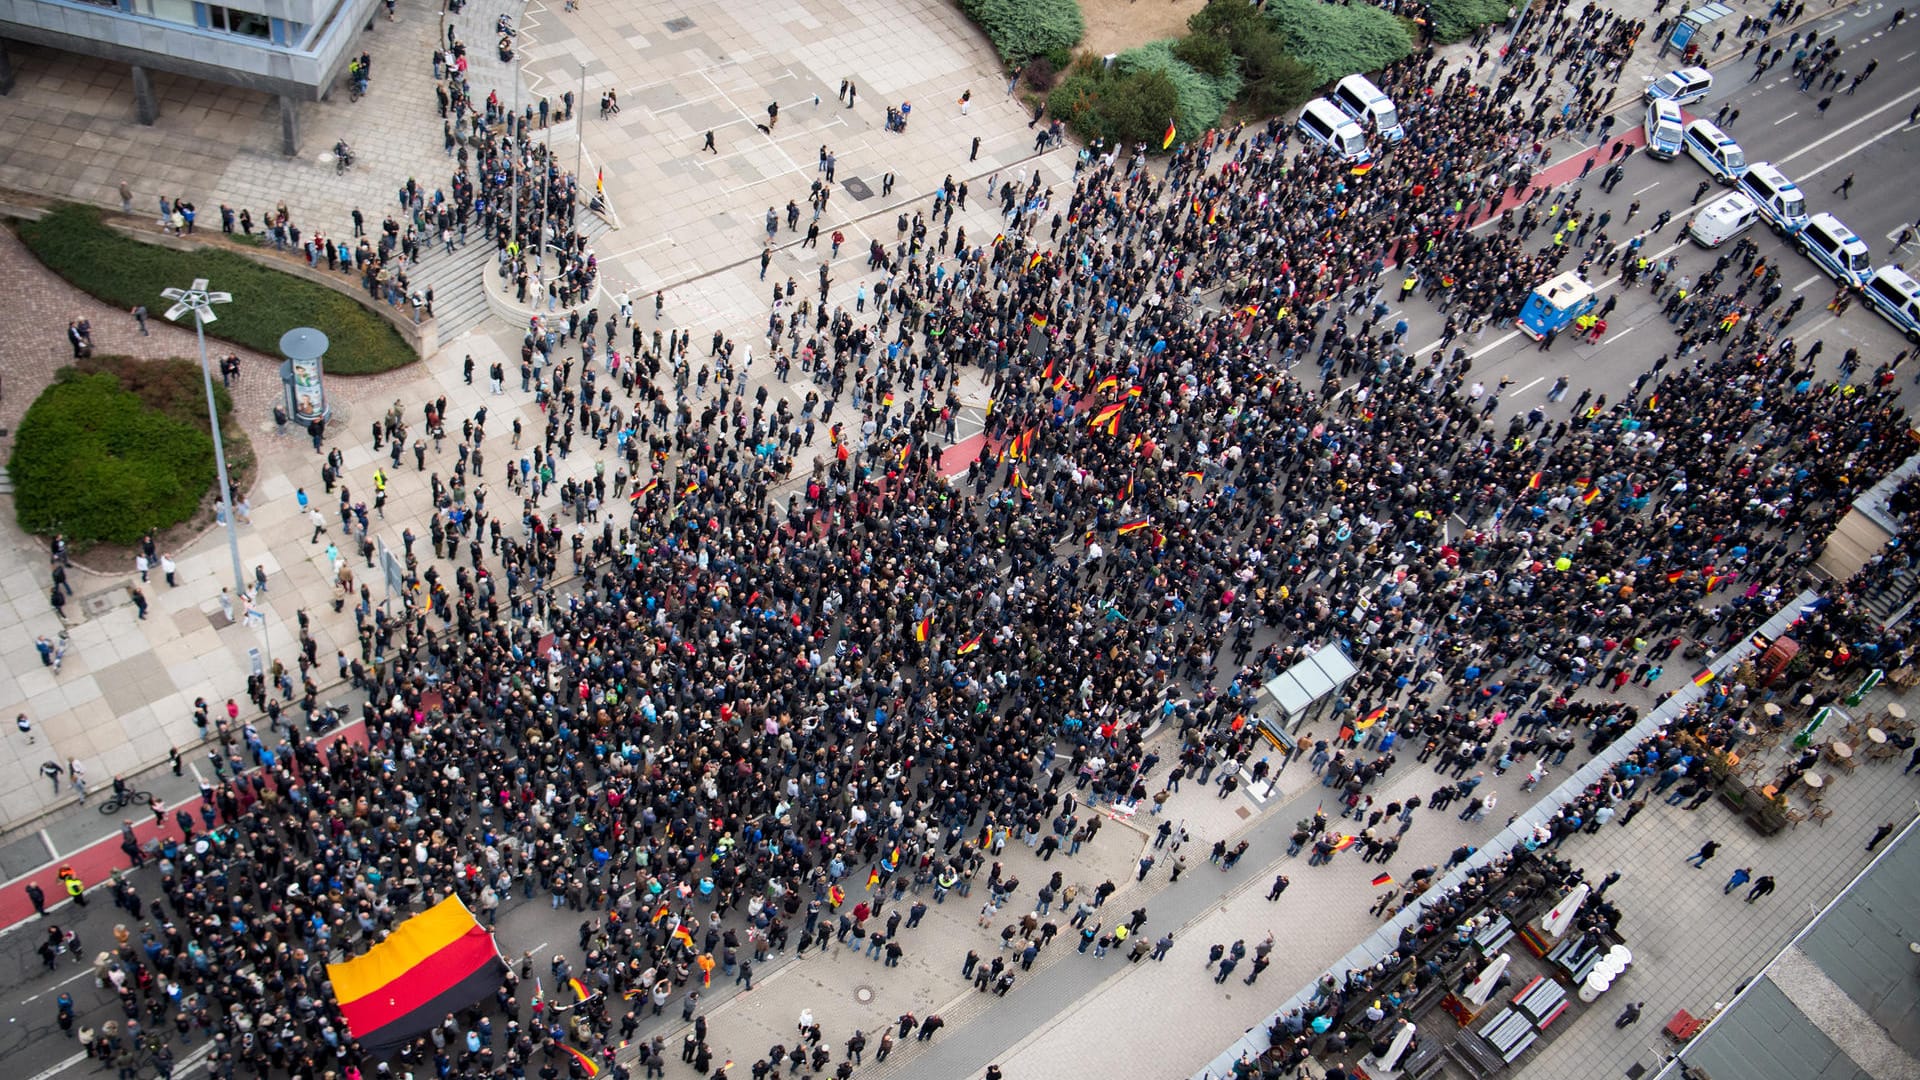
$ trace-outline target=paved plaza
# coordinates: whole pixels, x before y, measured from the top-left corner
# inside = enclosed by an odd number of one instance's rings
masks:
[[[157,75],[160,123],[135,126],[126,72],[16,46],[19,88],[0,104],[0,186],[118,207],[117,182],[131,182],[139,217],[162,196],[195,198],[205,223],[220,202],[261,211],[285,200],[302,224],[345,235],[355,206],[377,214],[409,175],[435,186],[450,172],[432,102],[430,52],[449,24],[473,46],[475,94],[530,103],[574,92],[577,120],[543,130],[563,161],[575,154],[588,184],[602,173],[617,226],[595,241],[609,291],[629,294],[643,331],[690,331],[696,365],[716,330],[763,355],[768,290],[791,278],[809,296],[824,260],[840,305],[877,279],[865,270],[868,241],[895,242],[897,215],[923,210],[946,177],[968,182],[975,196],[952,222],[985,239],[1002,224],[992,188],[1035,175],[1061,195],[1072,192],[1075,145],[1042,154],[986,40],[948,0],[841,0],[756,4],[585,1],[579,10],[478,0],[450,18],[424,0],[405,0],[363,36],[375,63],[372,93],[302,107],[303,156],[281,158],[273,100]],[[1163,964],[1077,954],[1066,930],[1004,999],[974,992],[959,970],[968,949],[993,958],[1008,911],[981,929],[978,893],[935,907],[896,969],[848,950],[770,964],[747,993],[717,975],[707,1003],[717,1060],[754,1061],[810,1008],[834,1041],[861,1026],[871,1039],[899,1013],[943,1014],[949,1031],[857,1076],[968,1080],[998,1062],[1010,1079],[1052,1076],[1150,1080],[1189,1074],[1373,930],[1371,866],[1349,857],[1315,870],[1283,855],[1290,823],[1333,799],[1300,763],[1271,790],[1226,797],[1191,781],[1165,811],[1192,833],[1186,874],[1170,883],[1171,855],[1150,848],[1154,819],[1110,818],[1095,845],[1045,864],[1016,842],[1005,856],[1013,872],[1035,883],[1056,869],[1084,888],[1115,881],[1114,916],[1145,904],[1150,936],[1172,929],[1178,943]],[[58,675],[42,667],[32,641],[57,629],[46,599],[46,548],[0,512],[0,716],[29,715],[33,741],[8,729],[0,749],[0,877],[15,908],[22,875],[85,852],[116,825],[39,777],[41,762],[79,759],[97,791],[122,772],[173,805],[192,801],[205,767],[190,704],[239,698],[251,663],[290,655],[297,612],[312,616],[324,700],[359,700],[333,677],[335,649],[355,650],[352,614],[332,611],[332,571],[294,500],[301,487],[339,524],[310,444],[264,419],[278,395],[277,360],[244,352],[235,403],[259,461],[241,558],[268,571],[265,633],[226,623],[217,600],[229,563],[223,532],[206,531],[177,550],[180,585],[146,584],[152,614],[142,623],[124,594],[132,568],[81,562],[72,650]],[[1623,1035],[1604,1001],[1525,1064],[1523,1076],[1603,1080],[1658,1060],[1658,1017],[1723,1001],[1865,862],[1864,835],[1887,816],[1906,820],[1914,779],[1881,764],[1847,778],[1828,801],[1834,818],[1761,839],[1715,804],[1693,813],[1655,803],[1633,825],[1570,841],[1565,854],[1594,877],[1621,869],[1615,891],[1639,965],[1627,984],[1648,1018]],[[417,423],[423,403],[442,397],[455,421],[488,408],[488,462],[510,460],[514,419],[537,433],[545,419],[529,393],[489,394],[488,366],[517,367],[521,328],[491,320],[448,341],[422,364],[382,376],[329,381],[348,486],[369,502],[375,455],[368,428],[395,401]],[[0,235],[0,263],[18,297],[0,334],[0,426],[10,429],[67,355],[63,320],[86,314],[105,355],[193,356],[192,334],[156,320],[142,337],[126,314],[85,297],[37,265],[12,235]],[[32,1080],[87,1074],[50,1023],[53,986],[95,995],[66,970],[42,979],[29,932],[0,935],[0,970],[15,976],[0,1056],[27,1062]],[[1518,770],[1492,781],[1501,815],[1481,823],[1424,814],[1392,866],[1397,873],[1440,862],[1550,791],[1520,792]],[[510,952],[573,953],[577,917],[540,899],[503,907],[499,938]],[[836,157],[835,185],[818,250],[781,222],[765,280],[759,268],[766,210],[805,201],[823,149]],[[407,524],[424,539],[431,474],[451,469],[452,442],[417,471],[408,455],[373,534],[395,549]],[[1258,985],[1215,984],[1202,968],[1208,944],[1271,934],[1282,943]],[[1720,893],[1727,871],[1748,864],[1777,877],[1780,891],[1752,907]],[[976,444],[987,392],[969,370],[953,466]],[[1441,780],[1409,756],[1375,796],[1425,795]],[[489,28],[505,12],[521,26],[520,72],[495,60]],[[817,387],[800,377],[781,383],[758,357],[749,380],[798,404]],[[1229,874],[1205,861],[1212,842],[1247,838],[1249,856]],[[585,439],[555,480],[589,477],[606,456]],[[318,154],[345,136],[362,163],[342,178]],[[84,920],[89,942],[106,941],[116,915],[97,904]],[[1709,837],[1726,847],[1705,872],[1680,861]],[[906,133],[884,129],[887,106],[913,105]],[[1634,87],[1657,66],[1643,47],[1622,84]],[[657,1027],[674,1050],[683,1028],[671,1011]],[[796,478],[827,448],[824,432],[802,455]],[[603,120],[597,102],[616,88],[622,111]],[[1265,900],[1276,872],[1293,880],[1279,902]],[[179,778],[162,764],[173,746],[187,757]],[[1170,760],[1179,743],[1163,730],[1153,745]],[[1630,686],[1622,697],[1648,707],[1655,694]],[[858,91],[852,108],[834,96],[844,79]],[[1149,852],[1159,861],[1136,882],[1137,859]],[[836,259],[824,241],[837,228],[846,240]],[[377,571],[354,567],[380,598]],[[1677,663],[1659,689],[1685,683]],[[1859,5],[1878,26],[1885,4]]]

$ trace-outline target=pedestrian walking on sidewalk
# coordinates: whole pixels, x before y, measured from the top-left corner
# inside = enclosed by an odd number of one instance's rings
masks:
[[[1727,883],[1723,888],[1723,895],[1730,895],[1732,891],[1746,884],[1751,878],[1750,868],[1741,867],[1735,870]]]
[[[1769,875],[1764,875],[1755,880],[1753,888],[1749,892],[1745,902],[1750,904],[1759,898],[1775,891],[1775,880]]]
[[[1698,868],[1703,868],[1705,862],[1714,857],[1719,847],[1717,841],[1709,840],[1703,844],[1699,851],[1683,860]]]
[[[1894,822],[1887,822],[1877,828],[1865,847],[1866,852],[1873,852],[1882,841],[1895,830]]]

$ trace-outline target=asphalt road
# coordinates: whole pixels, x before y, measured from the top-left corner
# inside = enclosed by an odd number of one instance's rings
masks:
[[[1707,98],[1686,108],[1686,116],[1712,118],[1724,104],[1741,115],[1726,128],[1751,161],[1772,161],[1804,190],[1810,213],[1833,212],[1868,243],[1874,265],[1909,261],[1919,249],[1912,243],[1895,253],[1892,238],[1920,217],[1912,176],[1920,162],[1920,126],[1907,124],[1907,114],[1920,99],[1920,19],[1886,32],[1887,14],[1869,11],[1826,19],[1817,28],[1822,39],[1837,28],[1845,47],[1839,67],[1856,73],[1874,58],[1879,66],[1851,97],[1837,91],[1824,117],[1815,108],[1823,94],[1800,94],[1790,69],[1791,51],[1759,81],[1747,82],[1751,64],[1734,63],[1715,69],[1716,85]],[[1587,386],[1616,400],[1662,353],[1671,353],[1679,341],[1645,288],[1622,292],[1606,338],[1593,346],[1564,335],[1546,354],[1511,326],[1489,325],[1478,339],[1464,334],[1453,342],[1474,357],[1473,375],[1492,388],[1504,376],[1515,380],[1499,403],[1502,419],[1541,404],[1558,376],[1570,378],[1569,401]],[[1600,191],[1605,151],[1587,180],[1567,183],[1559,197],[1581,188],[1580,208],[1589,215],[1611,211],[1610,234],[1622,245],[1635,234],[1620,227],[1633,200],[1642,203],[1632,225],[1648,229],[1664,209],[1674,218],[1660,233],[1647,236],[1643,249],[1661,258],[1677,255],[1681,274],[1698,277],[1719,255],[1684,239],[1680,231],[1705,170],[1686,155],[1664,163],[1638,151],[1627,160],[1624,179],[1610,195]],[[1803,348],[1823,338],[1827,345],[1818,359],[1823,375],[1832,376],[1847,347],[1860,349],[1864,374],[1909,346],[1891,324],[1859,301],[1840,320],[1823,310],[1835,287],[1805,256],[1762,226],[1747,231],[1765,257],[1784,266],[1785,301],[1804,293],[1808,301],[1788,329]],[[1416,296],[1388,317],[1409,321],[1408,345],[1425,355],[1436,349],[1445,318]],[[1637,100],[1619,112],[1615,133],[1637,128],[1644,114]],[[1555,162],[1578,155],[1574,144],[1560,139],[1551,150]],[[1618,290],[1618,280],[1609,275],[1595,279],[1604,297]],[[1855,183],[1846,198],[1832,191],[1851,172]],[[1704,206],[1724,190],[1717,186],[1699,199]],[[1622,84],[1622,99],[1640,89]]]

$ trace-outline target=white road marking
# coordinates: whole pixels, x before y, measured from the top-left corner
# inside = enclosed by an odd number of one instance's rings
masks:
[[[1844,152],[1811,169],[1798,174],[1802,180],[1818,174],[1835,165],[1847,160],[1860,151],[1878,141],[1907,127],[1906,120],[1901,120]]]
[[[1545,376],[1537,378],[1531,382],[1521,387],[1515,393],[1522,393],[1545,381]]]
[[[1798,109],[1785,115],[1774,121],[1772,126],[1777,126],[1800,114]]]
[[[1799,292],[1818,282],[1822,279],[1821,275],[1816,274],[1801,282],[1793,287],[1792,291]]]
[[[1843,126],[1787,156],[1777,159],[1776,166],[1785,165],[1811,152],[1827,142],[1864,123],[1883,112],[1898,107],[1908,99],[1920,94],[1920,87],[1916,87],[1867,114]]]
[[[1660,185],[1660,181],[1655,181],[1632,193],[1633,196],[1638,196]]]
[[[65,1072],[69,1069],[87,1060],[88,1056],[85,1052],[76,1054],[52,1066],[30,1078],[30,1080],[48,1080]]]
[[[1895,63],[1902,63],[1920,53],[1920,52],[1910,52],[1896,59]]]
[[[27,1004],[46,996],[73,982],[93,975],[92,967],[84,967],[75,974],[34,995],[22,999],[22,1004]]]

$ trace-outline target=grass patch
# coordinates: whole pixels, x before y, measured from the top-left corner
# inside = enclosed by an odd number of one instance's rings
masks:
[[[44,535],[63,532],[78,550],[96,543],[133,544],[148,529],[164,529],[192,519],[213,493],[217,470],[198,363],[181,359],[145,361],[124,357],[95,357],[61,369],[50,386],[28,408],[18,428],[7,469],[14,484],[17,521],[26,532]],[[248,443],[231,421],[231,399],[217,382],[214,393],[226,436],[230,476],[242,491],[252,460]]]
[[[82,291],[124,309],[143,304],[156,318],[172,305],[160,295],[162,288],[187,286],[193,279],[205,277],[215,289],[232,293],[233,303],[217,307],[218,321],[209,328],[209,335],[275,357],[280,337],[288,330],[306,325],[323,331],[332,344],[325,364],[329,375],[368,374],[391,370],[420,359],[394,327],[350,297],[321,285],[261,265],[236,253],[211,248],[189,253],[140,242],[106,227],[97,208],[63,203],[39,221],[20,221],[16,229],[22,240],[41,262]]]

